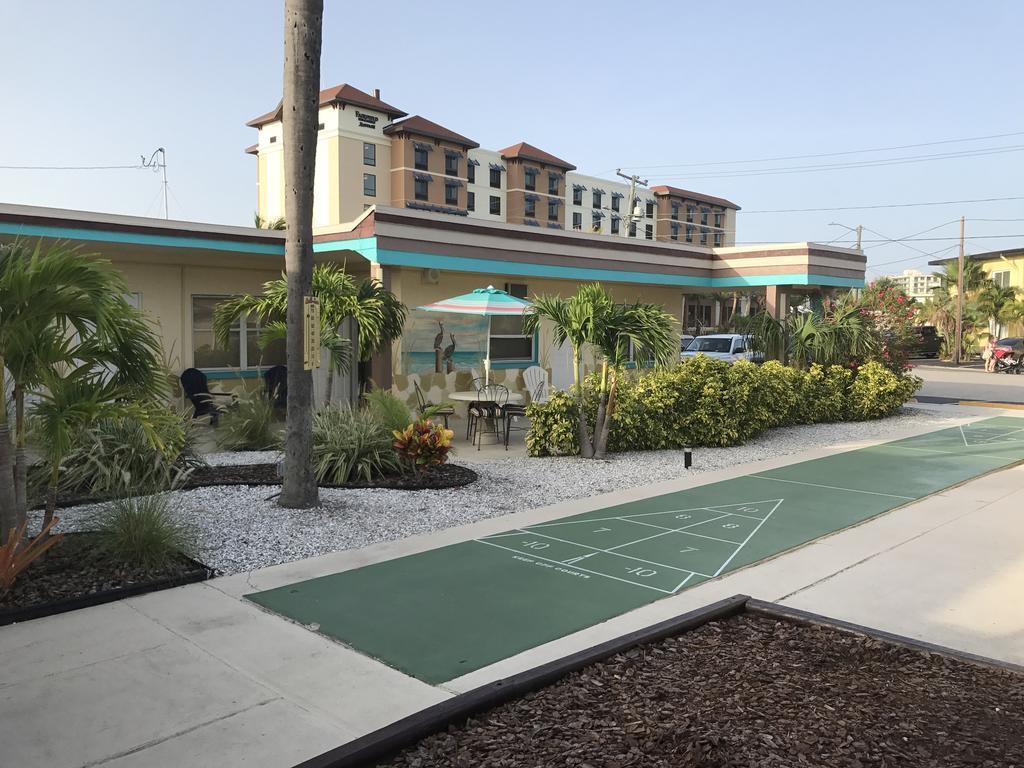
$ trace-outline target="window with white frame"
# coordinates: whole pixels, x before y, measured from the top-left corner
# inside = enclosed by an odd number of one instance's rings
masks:
[[[234,297],[226,296],[192,295],[192,332],[193,366],[204,369],[242,369],[285,364],[285,345],[283,341],[275,341],[264,350],[259,347],[260,326],[257,320],[243,317],[232,327],[226,347],[215,343],[213,327],[214,310],[218,304]]]
[[[995,271],[991,273],[991,279],[996,286],[1003,288],[1008,288],[1010,285],[1010,271],[1005,270],[1003,271]]]
[[[494,362],[511,363],[521,362],[530,364],[535,358],[535,336],[523,334],[523,319],[520,315],[508,317],[491,317],[490,358]],[[505,290],[511,295],[525,300],[528,295],[528,285],[521,283],[505,283]]]

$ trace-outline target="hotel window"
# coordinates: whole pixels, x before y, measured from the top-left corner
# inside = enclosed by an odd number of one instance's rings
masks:
[[[635,221],[631,221],[629,225],[628,233],[629,237],[637,237],[637,225]]]
[[[676,241],[678,240],[679,232],[679,224],[672,222],[671,225],[671,230],[670,239]]]
[[[467,211],[475,211],[475,193],[471,191],[467,191]]]
[[[592,215],[592,231],[596,233],[600,232],[602,228],[601,221],[602,216],[599,211],[594,211]]]
[[[536,200],[527,198],[525,201],[524,215],[530,218],[534,218],[536,215]]]
[[[584,191],[582,187],[574,186],[572,200],[572,204],[583,206],[583,191]]]
[[[701,228],[700,243],[702,245],[707,245],[708,239],[708,230],[705,228]]]
[[[611,207],[612,211],[616,212],[620,212],[620,202],[621,198],[617,195],[613,194],[611,200]]]
[[[418,170],[428,170],[428,153],[426,148],[418,146],[414,148],[414,167]]]
[[[650,202],[646,202],[646,217],[650,218],[654,218],[654,212],[655,208],[654,203]]]
[[[471,161],[467,161],[467,181],[470,183],[475,183],[475,164]]]
[[[416,200],[428,200],[428,181],[421,179],[416,179],[414,183],[414,195]]]
[[[714,217],[714,225],[718,230],[722,230],[723,226],[723,214],[715,212]]]
[[[620,219],[614,216],[611,220],[611,234],[615,235],[619,234],[620,230]]]
[[[213,331],[213,316],[215,307],[232,296],[211,296],[193,295],[192,300],[192,333],[193,365],[198,368],[209,369],[244,369],[259,366],[285,364],[285,345],[283,340],[269,344],[266,350],[260,350],[258,342],[260,331],[259,322],[244,316],[232,327],[227,345],[223,347],[215,343]]]
[[[1008,288],[1010,285],[1010,271],[999,271],[991,273],[991,279],[996,286],[1002,288]]]
[[[363,142],[363,164],[369,166],[376,166],[376,145],[372,143]]]
[[[548,179],[548,193],[552,195],[559,195],[559,177],[554,174],[549,174]]]
[[[535,359],[535,336],[523,334],[523,318],[519,316],[491,317],[490,332],[490,344],[489,351],[491,360],[507,363],[518,362],[529,363]]]
[[[549,200],[548,205],[548,219],[552,221],[557,221],[558,217],[559,201],[557,200]]]
[[[364,196],[376,196],[376,178],[375,174],[363,173],[363,192]]]
[[[574,212],[572,215],[572,227],[574,230],[581,231],[582,229],[582,213],[578,212]]]
[[[686,227],[686,234],[685,236],[686,242],[693,243],[694,226],[688,224]]]
[[[653,225],[645,225],[645,239],[650,240],[654,240],[653,233]]]
[[[499,196],[490,196],[489,203],[489,211],[491,215],[501,215],[501,200]]]
[[[592,208],[600,208],[602,204],[602,191],[594,189],[592,195]]]
[[[269,139],[269,143],[276,143],[278,137],[276,136],[271,136]]]
[[[446,153],[445,160],[445,174],[451,176],[459,176],[459,159],[458,155]]]
[[[526,168],[524,171],[525,182],[524,183],[526,190],[534,191],[536,188],[536,170],[531,168]]]
[[[722,247],[722,234],[717,232],[713,236],[713,243],[715,247]]]
[[[445,184],[445,204],[452,206],[458,206],[458,185],[454,184]]]
[[[708,223],[708,210],[702,210],[701,212],[700,223],[702,226],[706,226]]]
[[[501,170],[494,168],[490,168],[490,187],[501,189]]]
[[[686,219],[687,223],[693,223],[694,221],[695,208],[692,206],[687,206],[687,210]]]
[[[673,204],[671,210],[671,219],[677,221],[679,218],[679,204]]]

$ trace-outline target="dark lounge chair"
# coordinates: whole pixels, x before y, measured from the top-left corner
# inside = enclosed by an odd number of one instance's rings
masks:
[[[235,400],[235,395],[231,393],[210,392],[206,374],[195,368],[184,370],[180,377],[184,394],[194,407],[193,419],[209,415],[211,426],[217,426],[221,409],[216,398],[228,398],[228,405]]]
[[[286,408],[287,402],[287,370],[286,366],[280,365],[276,365],[267,370],[263,375],[265,393],[268,399],[274,407],[282,409]]]

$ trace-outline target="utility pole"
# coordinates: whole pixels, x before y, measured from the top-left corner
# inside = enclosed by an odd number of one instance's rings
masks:
[[[638,183],[645,187],[649,184],[647,179],[642,179],[637,175],[627,175],[622,173],[621,169],[616,169],[616,174],[620,177],[630,181],[629,213],[626,217],[627,229],[627,237],[636,217],[634,205],[638,202],[636,194],[636,188]]]
[[[960,222],[960,232],[958,262],[957,283],[956,320],[956,334],[954,346],[954,365],[958,366],[961,362],[962,350],[962,331],[963,309],[964,279],[964,251],[965,219],[962,215]]]
[[[858,224],[856,228],[856,250],[861,250],[862,238],[862,225]]]
[[[162,174],[162,183],[164,215],[165,219],[169,219],[168,194],[168,185],[166,167],[166,156],[164,148],[160,147],[154,151],[148,160],[144,156],[141,156],[141,163],[143,168],[152,168],[155,170],[160,170]],[[156,158],[159,154],[159,160]]]

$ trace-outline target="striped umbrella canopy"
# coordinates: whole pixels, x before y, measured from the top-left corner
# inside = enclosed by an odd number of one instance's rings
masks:
[[[490,318],[496,316],[521,316],[532,306],[531,302],[511,296],[508,292],[490,286],[486,288],[476,289],[469,293],[417,307],[421,311],[476,315]],[[489,383],[491,365],[490,356],[490,345],[491,329],[489,320],[484,364],[485,374],[485,383]]]
[[[522,315],[533,305],[528,301],[512,296],[505,291],[490,286],[486,288],[476,289],[469,293],[417,307],[417,310],[485,316],[515,316]]]

